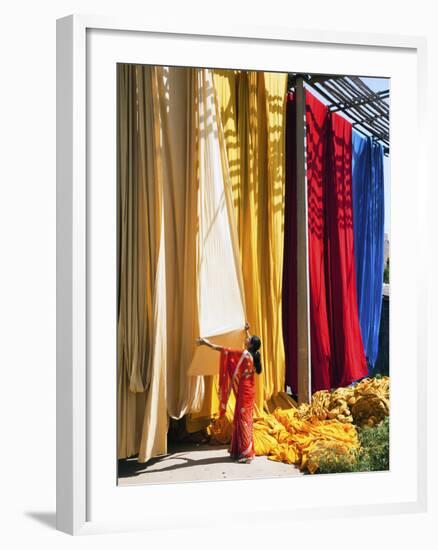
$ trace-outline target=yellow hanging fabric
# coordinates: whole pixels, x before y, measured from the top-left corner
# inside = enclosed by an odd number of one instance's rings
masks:
[[[141,452],[148,457],[166,452],[167,420],[164,389],[165,377],[165,361],[163,345],[165,338],[165,293],[161,282],[164,274],[163,226],[162,221],[163,208],[161,188],[162,168],[160,149],[160,111],[158,103],[157,71],[154,67],[126,65],[117,65],[118,100],[118,255],[120,263],[119,280],[118,349],[118,458],[124,458]],[[146,438],[144,432],[145,415],[149,427]]]
[[[263,369],[262,375],[256,377],[256,404],[262,410],[265,402],[278,392],[284,390],[285,363],[282,332],[281,301],[284,200],[284,139],[285,135],[284,106],[287,84],[287,75],[282,73],[240,72],[238,79],[237,110],[237,125],[240,162],[240,183],[239,196],[236,202],[236,212],[248,319],[252,332],[259,335],[262,341],[261,349]],[[221,98],[222,106],[228,100]]]
[[[270,352],[271,360],[268,364],[267,375],[265,382],[265,399],[267,400],[285,389],[285,359],[282,326],[282,283],[283,261],[284,231],[284,202],[285,180],[285,105],[287,89],[287,73],[273,73],[263,72],[264,77],[267,126],[267,165],[268,169],[267,190],[267,209],[269,244],[269,274],[266,279],[265,293],[268,297],[265,308],[267,323],[265,329],[270,336]],[[263,262],[263,240],[261,246],[261,258]]]
[[[282,331],[281,290],[282,282],[284,195],[285,160],[284,156],[285,136],[285,118],[284,113],[288,74],[222,70],[214,70],[214,82],[228,163],[243,275],[243,281],[247,318],[251,326],[251,332],[261,336],[263,370],[262,375],[256,377],[256,408],[258,412],[272,406],[268,401],[280,394],[284,396],[285,364]],[[204,403],[201,412],[189,416],[186,424],[188,431],[195,431],[205,426],[218,411],[217,388],[217,379],[207,381]],[[290,400],[284,397],[281,402],[290,407]]]
[[[233,198],[233,206],[237,207],[240,195],[240,155],[237,131],[237,91],[239,72],[230,70],[214,70],[213,74],[216,97],[218,108],[220,115],[219,125],[222,127],[225,144],[228,167],[229,180]]]

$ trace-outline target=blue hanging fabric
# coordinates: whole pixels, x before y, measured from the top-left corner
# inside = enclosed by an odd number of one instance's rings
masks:
[[[384,193],[383,146],[369,137],[365,138],[353,131],[352,142],[352,170],[354,238],[358,307],[362,337],[370,374],[372,374],[378,352],[379,332],[382,301],[384,261]]]

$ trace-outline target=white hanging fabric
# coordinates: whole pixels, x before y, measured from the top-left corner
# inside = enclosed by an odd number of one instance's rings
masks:
[[[198,170],[198,237],[197,241],[198,297],[198,316],[200,336],[225,346],[241,348],[244,342],[245,307],[242,275],[240,265],[238,243],[233,207],[228,165],[223,134],[215,92],[212,71],[204,69],[197,69],[197,115],[198,137],[197,148]],[[218,373],[219,365],[218,353],[202,345],[197,348],[189,369],[189,375],[210,375]]]

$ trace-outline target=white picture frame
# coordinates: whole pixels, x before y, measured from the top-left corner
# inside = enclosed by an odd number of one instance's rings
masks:
[[[57,21],[57,529],[71,534],[157,528],[167,525],[208,525],[212,514],[192,513],[190,518],[174,511],[185,502],[202,503],[207,497],[218,503],[245,488],[249,495],[255,491],[278,491],[279,479],[116,488],[116,455],[107,452],[114,443],[115,413],[112,427],[97,431],[95,427],[102,419],[100,411],[114,412],[115,365],[103,371],[102,364],[111,364],[115,346],[115,329],[110,292],[115,288],[114,244],[111,224],[107,245],[100,241],[99,264],[109,269],[108,279],[97,292],[95,281],[102,273],[90,268],[97,253],[96,239],[102,239],[100,224],[110,224],[115,194],[114,177],[115,147],[110,120],[106,129],[94,117],[93,89],[114,81],[105,67],[118,61],[141,63],[228,67],[232,61],[234,67],[315,72],[338,72],[339,67],[353,66],[354,55],[364,67],[387,57],[385,75],[396,81],[402,70],[410,69],[410,95],[415,97],[413,112],[408,115],[406,125],[417,138],[410,164],[404,158],[409,144],[399,135],[401,104],[406,97],[403,90],[391,87],[391,147],[394,151],[392,171],[400,183],[391,195],[391,230],[392,234],[391,283],[391,361],[396,358],[402,372],[408,361],[414,362],[416,370],[411,382],[412,418],[405,416],[398,404],[407,394],[406,381],[396,376],[391,386],[391,450],[400,449],[401,423],[415,431],[417,444],[413,470],[404,488],[399,488],[398,471],[406,465],[396,453],[390,472],[329,476],[305,476],[291,480],[296,499],[281,499],[259,507],[267,519],[288,517],[292,511],[295,519],[426,511],[426,459],[426,276],[419,267],[425,258],[426,228],[426,181],[424,156],[425,84],[426,42],[418,37],[298,30],[283,28],[249,28],[234,26],[230,29],[161,27],[115,18],[73,15]],[[365,496],[329,506],[317,498],[335,484],[348,492],[347,486],[358,486]],[[406,186],[410,177],[415,219],[409,235],[401,222],[407,205]],[[114,104],[115,88],[108,91],[99,109],[102,118]],[[325,49],[334,54],[325,71],[317,70],[323,61],[310,61]],[[140,499],[154,504],[143,517],[133,512]],[[382,489],[382,498],[366,497],[367,488],[374,484]],[[104,189],[89,183],[105,178],[110,183]],[[297,54],[290,67],[284,65],[290,50]],[[96,469],[96,448],[101,453],[102,473]],[[105,356],[99,356],[99,348],[112,337]],[[95,132],[101,133],[101,154],[96,148]],[[406,63],[404,68],[390,64],[403,58]],[[404,342],[404,352],[398,351],[393,342]],[[101,63],[95,55],[108,56]],[[99,154],[108,160],[104,168]],[[397,300],[404,292],[405,302]]]

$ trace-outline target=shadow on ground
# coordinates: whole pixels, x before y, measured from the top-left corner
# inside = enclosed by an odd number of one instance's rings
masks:
[[[52,529],[56,529],[56,512],[46,512],[28,511],[24,513],[28,517]]]
[[[183,468],[194,467],[200,467],[210,465],[215,465],[219,463],[233,463],[232,459],[228,456],[222,456],[218,457],[216,453],[210,458],[201,458],[193,459],[187,456],[188,453],[198,450],[218,450],[222,451],[227,449],[227,446],[217,446],[211,447],[204,445],[195,445],[181,445],[172,447],[167,455],[156,457],[151,459],[145,463],[139,463],[135,457],[125,460],[118,460],[118,474],[119,478],[124,478],[137,476],[145,473],[149,470],[155,470],[154,466],[164,464],[168,461],[177,460],[181,462],[158,468],[160,472],[173,471]]]
[[[238,463],[230,458],[228,451],[228,446],[210,445],[204,443],[190,444],[186,444],[172,445],[166,455],[154,458],[145,463],[138,463],[136,457],[118,461],[118,485],[123,486],[150,483],[176,483],[188,481],[204,481],[254,479],[297,476],[302,474],[296,466],[270,460],[265,456],[258,456],[249,464]]]

